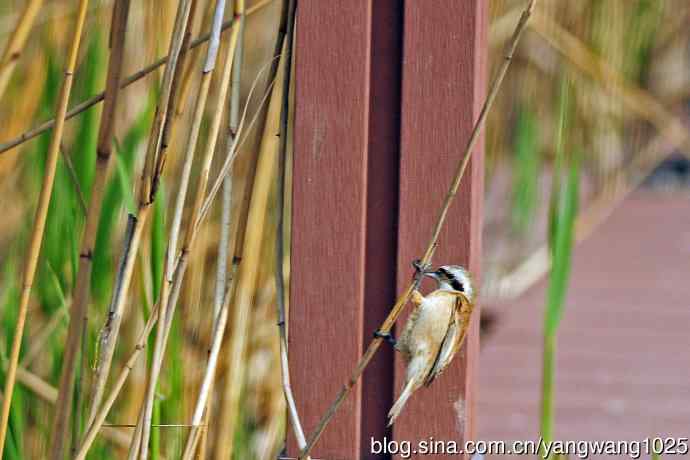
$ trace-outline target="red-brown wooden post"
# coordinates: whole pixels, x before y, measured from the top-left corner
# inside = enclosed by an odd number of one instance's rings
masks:
[[[405,1],[401,139],[400,202],[398,252],[398,288],[403,289],[409,282],[409,262],[423,252],[459,159],[485,98],[486,72],[488,3],[484,0],[438,0],[433,2]],[[479,307],[473,315],[472,328],[461,354],[432,386],[415,394],[394,427],[395,439],[412,441],[433,439],[458,441],[474,438],[474,386],[479,348]],[[483,185],[483,147],[481,141],[471,160],[441,236],[434,260],[435,264],[460,264],[466,266],[478,278],[480,268]],[[396,368],[396,392],[401,387],[404,377],[402,362],[398,357]],[[447,458],[441,455],[428,455],[424,459]],[[398,325],[402,324],[405,318],[399,318]]]
[[[371,0],[351,2],[313,0],[300,2],[297,11],[295,46],[295,113],[291,266],[289,328],[289,352],[294,393],[305,430],[311,430],[356,363],[362,351],[364,290],[367,162],[369,95],[369,67]],[[361,388],[358,384],[333,421],[333,429],[327,430],[313,454],[317,458],[351,459],[359,457],[361,416]],[[296,456],[294,446],[289,454]]]
[[[486,12],[480,0],[431,2],[392,0],[299,0],[295,45],[295,110],[289,346],[292,384],[305,431],[310,432],[340,389],[395,300],[397,289],[412,276],[410,261],[421,255],[483,96]],[[311,453],[313,457],[330,460],[388,458],[370,453],[370,439],[393,438],[386,426],[386,415],[400,386],[400,367],[390,348],[384,344]],[[459,433],[453,403],[470,389],[471,376],[463,368],[474,363],[459,359],[431,389],[417,393],[394,429],[396,439],[456,439],[471,434],[470,423]],[[482,168],[480,155],[472,162],[447,223],[435,261],[469,264],[471,270],[478,270]],[[468,354],[475,357],[478,343],[476,323],[469,341]],[[289,455],[297,454],[292,434],[288,435]]]

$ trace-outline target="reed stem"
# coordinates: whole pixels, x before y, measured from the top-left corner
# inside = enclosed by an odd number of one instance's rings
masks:
[[[55,119],[50,119],[35,127],[28,130],[16,137],[0,144],[0,155],[1,155],[30,140],[42,134],[55,126]],[[123,89],[140,80],[167,63],[170,55],[166,55],[158,60],[123,79],[120,89]],[[105,93],[103,92],[83,101],[67,111],[66,118],[68,120],[103,101]],[[246,15],[249,16],[259,11],[271,3],[276,0],[261,0],[246,10]],[[194,40],[189,44],[189,49],[193,49],[201,45],[210,39],[210,33],[205,33]],[[222,32],[228,29],[237,21],[236,17],[223,23]]]
[[[137,216],[129,215],[128,232],[115,284],[113,290],[107,319],[99,338],[100,352],[93,387],[89,420],[92,426],[95,422],[95,414],[98,410],[109,374],[121,320],[129,290],[135,262],[144,228],[149,216],[162,172],[169,133],[171,128],[167,126],[171,106],[174,99],[174,80],[178,74],[180,58],[189,21],[190,13],[194,0],[181,0],[178,6],[169,49],[169,58],[166,65],[161,85],[161,92],[149,137],[143,168],[139,182]]]
[[[43,4],[43,0],[29,0],[14,30],[0,59],[0,100],[1,100],[23,51],[25,45],[30,32],[37,15]]]
[[[121,75],[122,77],[125,38],[131,0],[117,0],[113,8],[111,30],[110,52],[103,111],[101,118],[96,151],[96,169],[80,247],[79,267],[70,312],[70,319],[63,360],[52,433],[53,447],[50,452],[51,458],[60,460],[63,456],[63,447],[67,444],[69,437],[69,422],[71,415],[74,390],[74,381],[77,365],[77,356],[81,348],[82,340],[88,325],[88,309],[94,249],[112,151],[113,136]],[[78,437],[80,433],[72,433],[73,437]]]
[[[297,442],[297,446],[301,450],[306,447],[306,437],[300,419],[290,381],[290,375],[288,353],[288,339],[286,319],[286,300],[284,272],[285,252],[284,243],[285,203],[286,195],[285,191],[288,130],[290,110],[290,94],[292,66],[292,54],[297,0],[289,0],[285,53],[285,68],[280,123],[280,135],[277,196],[278,204],[278,212],[276,236],[275,272],[276,288],[277,321],[281,370],[281,382],[291,425]]]
[[[74,28],[71,45],[58,100],[55,121],[55,128],[53,132],[48,150],[44,176],[34,221],[27,258],[22,277],[22,287],[10,358],[5,382],[4,395],[0,417],[0,459],[3,455],[15,382],[20,350],[27,316],[31,290],[33,283],[39,258],[57,165],[61,142],[64,129],[67,107],[72,87],[75,68],[80,46],[89,0],[80,0],[76,24]]]
[[[271,182],[276,171],[277,162],[278,138],[275,134],[279,129],[282,89],[284,82],[282,74],[285,70],[285,61],[283,52],[280,59],[270,100],[257,163],[256,177],[251,194],[251,200],[245,228],[253,230],[246,233],[242,251],[243,259],[238,272],[237,286],[234,294],[234,308],[232,314],[232,330],[228,353],[228,366],[226,370],[226,385],[219,423],[221,434],[216,448],[215,459],[229,459],[234,449],[234,433],[239,415],[240,397],[245,375],[244,357],[249,330],[250,314],[260,262],[260,250],[264,232],[266,212]]]
[[[172,285],[172,291],[178,293],[165,300],[163,309],[154,347],[154,355],[148,382],[146,396],[140,420],[142,433],[139,458],[143,460],[148,458],[148,440],[150,436],[151,418],[157,383],[165,353],[168,338],[171,329],[180,288],[185,274],[186,264],[180,266],[175,273],[174,285],[171,272],[176,258],[176,248],[187,189],[186,185],[179,191],[176,211],[167,252],[168,261],[166,278],[164,284]],[[199,211],[205,193],[220,126],[223,106],[229,84],[232,64],[239,28],[235,25],[231,36],[218,98],[218,105],[213,120],[197,188],[197,196],[183,244],[180,257],[186,257],[190,250],[195,233],[193,223]],[[220,40],[220,34],[225,6],[225,0],[218,0],[215,5],[212,38],[202,71],[202,81],[186,155],[186,165],[192,162],[210,85],[211,77],[215,67]]]

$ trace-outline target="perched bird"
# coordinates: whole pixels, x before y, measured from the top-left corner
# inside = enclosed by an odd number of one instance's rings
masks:
[[[407,366],[405,384],[400,396],[389,412],[389,426],[394,423],[412,393],[423,385],[429,385],[446,369],[461,346],[465,338],[473,308],[474,290],[469,272],[461,266],[451,265],[441,267],[434,271],[422,270],[423,275],[434,278],[438,283],[438,288],[425,297],[416,289],[412,294],[412,300],[416,307],[408,319],[400,339],[396,341],[390,333],[375,332],[375,336],[385,339],[402,353]]]

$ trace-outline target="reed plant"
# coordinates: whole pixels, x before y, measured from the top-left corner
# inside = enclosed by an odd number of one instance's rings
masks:
[[[541,408],[541,435],[545,443],[553,442],[554,420],[554,402],[556,362],[557,332],[563,316],[571,267],[575,228],[575,220],[577,213],[579,195],[579,159],[577,154],[572,152],[572,147],[566,141],[564,132],[568,122],[569,102],[569,84],[564,80],[560,94],[560,108],[554,174],[550,199],[549,232],[549,248],[551,261],[543,330]],[[566,154],[566,149],[571,151]]]

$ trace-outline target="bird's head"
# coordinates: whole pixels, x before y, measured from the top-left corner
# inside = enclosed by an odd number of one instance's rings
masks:
[[[468,270],[461,266],[457,265],[447,265],[439,267],[436,271],[428,271],[423,274],[435,279],[438,283],[440,289],[445,289],[463,292],[469,301],[473,301],[474,293],[474,289],[471,276]]]

